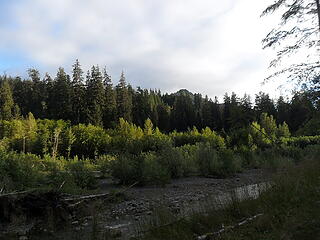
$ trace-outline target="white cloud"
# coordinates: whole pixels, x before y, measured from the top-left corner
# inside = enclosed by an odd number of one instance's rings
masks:
[[[16,2],[11,8],[11,17],[16,23],[14,28],[0,29],[4,37],[0,43],[10,49],[16,49],[41,65],[42,71],[54,72],[58,66],[65,66],[68,70],[77,57],[87,70],[92,64],[106,65],[116,79],[122,69],[126,70],[128,79],[134,86],[138,85],[149,88],[158,88],[164,91],[174,91],[182,88],[186,88],[192,91],[207,94],[211,97],[216,95],[221,96],[225,92],[250,93],[257,92],[260,87],[260,83],[266,75],[265,70],[268,64],[268,53],[262,51],[260,42],[266,31],[267,25],[259,17],[262,10],[266,5],[262,1],[242,0],[163,0],[159,1],[141,0],[76,0],[27,0]]]

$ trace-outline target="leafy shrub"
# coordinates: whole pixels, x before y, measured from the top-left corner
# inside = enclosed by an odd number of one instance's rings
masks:
[[[245,146],[241,146],[241,147],[236,150],[238,151],[236,151],[239,157],[241,158],[242,162],[242,166],[249,168],[255,168],[259,167],[259,165],[257,161],[256,155],[256,151],[249,148],[250,147]]]
[[[240,156],[234,154],[233,150],[223,149],[218,151],[213,148],[208,144],[200,144],[198,151],[198,161],[200,173],[205,176],[211,175],[220,177],[224,177],[229,175],[234,174],[239,171],[241,171],[241,160]]]
[[[155,154],[151,153],[145,153],[144,155],[143,153],[144,160],[141,183],[144,184],[160,184],[162,185],[168,183],[170,180],[170,174],[167,168],[164,167],[159,163],[158,158]]]
[[[311,159],[316,158],[320,156],[320,145],[316,144],[318,145],[310,145],[305,148],[301,151],[304,158],[307,159]]]
[[[197,161],[197,157],[198,145],[185,145],[178,148],[176,149],[180,151],[182,155],[182,159],[183,163],[182,165],[183,171],[183,175],[186,176],[190,176],[195,175],[199,173],[199,167]]]
[[[292,165],[294,161],[293,159],[288,156],[284,155],[281,154],[281,149],[271,148],[263,151],[258,152],[260,153],[255,154],[256,162],[258,162],[259,166],[268,168],[275,169],[281,168]]]
[[[185,163],[181,152],[178,148],[168,147],[159,152],[158,156],[159,162],[163,167],[167,169],[170,174],[171,178],[177,178],[181,177],[185,175],[184,170],[185,169],[184,164]]]
[[[39,164],[40,158],[35,155],[31,154],[20,154],[13,152],[4,152],[0,151],[0,182],[4,185],[0,187],[8,191],[9,190],[21,190],[27,188],[39,186],[40,183],[44,182],[44,177],[43,166]]]
[[[91,158],[92,159],[101,154],[105,154],[111,141],[111,138],[103,128],[97,126],[80,124],[71,128],[75,138],[75,140],[71,148],[71,152],[73,156],[77,155],[83,157]]]
[[[282,138],[281,137],[281,142],[289,146],[293,146],[301,148],[304,148],[309,145],[313,145],[320,144],[320,136],[298,136],[300,137]]]
[[[97,166],[97,170],[99,170],[105,178],[108,174],[112,173],[111,172],[111,165],[116,159],[116,157],[111,155],[100,155],[99,157],[95,159],[95,163]]]
[[[111,172],[112,176],[117,179],[118,179],[121,184],[128,184],[133,183],[140,180],[141,174],[142,173],[138,173],[142,171],[137,169],[137,163],[136,165],[137,160],[135,156],[130,154],[122,154],[118,156],[117,156],[116,160],[111,162],[110,161]]]
[[[92,171],[93,167],[88,160],[79,160],[75,158],[67,164],[66,168],[73,178],[76,185],[83,189],[92,189],[96,187],[96,180],[94,175]]]
[[[222,168],[221,167],[221,163],[219,161],[217,150],[213,149],[209,144],[205,144],[203,143],[198,145],[197,158],[200,174],[204,176],[212,175],[216,175],[218,169]]]
[[[219,151],[219,160],[222,164],[220,169],[216,169],[218,170],[218,175],[225,176],[227,176],[235,173],[241,171],[241,160],[240,156],[236,155],[232,150],[228,149],[224,149]]]
[[[137,182],[141,185],[150,184],[163,184],[169,181],[171,176],[168,170],[164,165],[160,163],[158,156],[151,152],[147,153],[142,153],[138,155],[128,154],[122,154],[118,156],[115,160],[110,162],[111,173],[114,178],[118,179],[121,184],[131,184]]]

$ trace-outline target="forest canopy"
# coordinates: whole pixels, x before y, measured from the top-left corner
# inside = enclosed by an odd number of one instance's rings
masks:
[[[291,132],[295,133],[306,126],[314,124],[319,119],[317,112],[319,106],[313,95],[305,92],[297,92],[289,99],[281,96],[277,99],[271,99],[267,93],[257,93],[253,100],[250,95],[239,96],[234,93],[224,95],[223,101],[219,102],[217,96],[213,99],[198,93],[194,94],[184,89],[172,94],[164,93],[159,90],[147,90],[139,87],[135,89],[129,84],[123,71],[116,85],[114,85],[108,72],[98,66],[92,66],[91,70],[87,72],[85,76],[78,60],[76,60],[71,74],[66,73],[62,67],[58,69],[56,76],[52,77],[47,73],[43,78],[36,69],[28,69],[29,78],[25,79],[4,75],[0,77],[1,94],[0,96],[1,120],[9,120],[15,118],[26,117],[31,112],[36,119],[45,119],[66,120],[75,125],[81,123],[94,125],[106,128],[112,128],[116,126],[120,118],[142,127],[147,119],[151,120],[154,126],[165,132],[176,131],[185,131],[194,127],[198,129],[209,127],[216,131],[229,133],[245,127],[249,124],[260,119],[262,112],[273,116],[277,124],[287,123]],[[308,134],[316,134],[309,130]]]

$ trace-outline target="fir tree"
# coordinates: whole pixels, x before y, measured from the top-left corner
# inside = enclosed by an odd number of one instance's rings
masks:
[[[117,111],[116,94],[112,83],[111,76],[107,74],[106,68],[104,68],[103,73],[103,81],[105,92],[105,105],[103,121],[106,128],[109,128],[115,126],[116,122],[117,115]]]
[[[59,68],[55,80],[54,78],[52,89],[50,93],[49,102],[49,106],[51,114],[51,117],[55,119],[64,119],[66,120],[71,119],[72,106],[71,99],[71,83],[70,78],[65,72],[63,68]]]
[[[11,88],[8,82],[6,80],[2,82],[0,90],[0,119],[3,120],[9,120],[13,118],[14,103],[13,99],[12,92]]]
[[[87,76],[87,90],[86,94],[87,94],[86,98],[87,106],[87,122],[98,126],[103,126],[103,116],[105,101],[105,95],[103,83],[103,77],[101,72],[98,66],[93,66],[91,69],[91,74]]]
[[[85,88],[83,76],[83,72],[81,68],[81,66],[78,60],[78,58],[74,64],[73,63],[72,78],[72,83],[71,81],[72,87],[71,97],[72,103],[72,122],[76,124],[83,122],[84,122],[85,102],[84,103],[85,97]]]
[[[123,71],[121,74],[121,76],[118,85],[116,86],[117,102],[117,117],[120,118],[122,118],[121,117],[130,122],[132,119],[132,97],[129,93],[129,90],[126,81],[125,76]]]

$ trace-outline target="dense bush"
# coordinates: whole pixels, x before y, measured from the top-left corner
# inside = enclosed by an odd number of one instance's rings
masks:
[[[104,154],[106,155],[101,155],[95,159],[94,163],[96,164],[97,168],[102,174],[103,177],[106,177],[110,175],[111,173],[111,169],[112,161],[113,163],[116,159],[116,157],[112,155],[108,155]]]
[[[234,174],[239,171],[241,171],[242,166],[241,164],[241,160],[240,156],[236,155],[232,150],[224,149],[218,151],[214,149],[207,144],[200,144],[198,151],[197,160],[199,165],[200,173],[205,176],[211,175],[214,176],[223,177]]]
[[[204,142],[210,143],[211,146],[215,148],[220,149],[225,148],[225,140],[214,131],[207,127],[203,129],[202,130],[200,134],[197,129],[194,127],[193,129],[188,131],[189,132],[174,132],[170,134],[170,136],[173,140],[174,146],[179,147],[185,145],[193,145],[197,143]]]
[[[7,191],[14,190],[19,190],[31,187],[37,187],[39,183],[44,182],[44,171],[43,167],[40,163],[40,158],[34,155],[30,154],[19,154],[12,152],[6,152],[0,151],[0,188]]]
[[[74,181],[77,186],[83,189],[92,189],[96,187],[96,179],[93,173],[94,167],[89,161],[90,160],[84,160],[80,161],[76,158],[71,161],[67,163],[66,168],[72,177]]]
[[[103,128],[91,125],[86,125],[80,124],[73,127],[72,131],[74,135],[74,141],[71,147],[71,152],[73,156],[77,155],[83,157],[93,158],[97,156],[108,152],[109,145],[111,141],[111,138]]]
[[[293,146],[301,148],[303,148],[309,145],[313,145],[320,144],[320,136],[298,136],[300,137],[282,138],[281,137],[281,142],[286,145]]]

